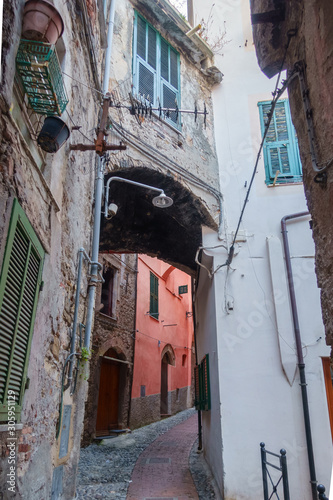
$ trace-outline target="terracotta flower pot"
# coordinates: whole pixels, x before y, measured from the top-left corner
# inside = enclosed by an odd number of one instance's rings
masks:
[[[55,44],[60,36],[61,38],[64,28],[64,23],[59,13],[52,3],[46,0],[28,0],[25,5],[23,17],[22,38],[46,43]]]

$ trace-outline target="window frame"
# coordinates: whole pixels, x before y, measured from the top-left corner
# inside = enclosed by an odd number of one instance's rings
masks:
[[[289,104],[289,100],[287,99],[279,99],[276,105],[283,104],[284,106],[286,121],[286,129],[288,136],[288,140],[283,140],[267,141],[267,135],[264,141],[263,148],[263,152],[265,171],[265,183],[268,185],[277,184],[281,185],[286,184],[302,183],[302,167],[300,157],[296,132],[292,122]],[[269,150],[275,148],[279,149],[282,146],[286,146],[290,170],[290,173],[280,173],[276,176],[271,167],[271,157],[269,154]],[[271,105],[271,101],[259,101],[257,105],[259,109],[260,124],[262,136],[264,135],[265,129],[266,116],[264,116],[264,105]],[[275,107],[270,127],[272,126],[272,122],[276,124],[275,119],[276,107]],[[281,158],[279,155],[279,162],[281,165]]]
[[[20,391],[19,395],[15,394],[15,416],[16,422],[20,421],[24,395],[27,383],[27,371],[28,367],[39,293],[42,282],[42,275],[45,252],[39,240],[26,215],[16,199],[14,199],[12,210],[1,271],[0,290],[0,319],[4,302],[4,296],[13,285],[8,283],[8,276],[10,272],[10,268],[14,265],[14,256],[13,252],[16,233],[18,226],[20,232],[26,239],[28,246],[26,253],[27,258],[24,264],[24,271],[19,284],[19,288],[18,301],[15,308],[16,316],[12,331],[9,327],[11,347],[8,351],[9,357],[6,361],[6,354],[1,354],[1,361],[6,370],[3,388],[3,394],[0,404],[0,422],[8,421],[8,391],[11,390],[10,380],[12,376],[15,351],[18,344],[18,330],[23,314],[22,303],[33,296],[29,319],[30,323],[26,331],[27,344],[23,348],[23,356],[24,360],[22,374],[20,377]],[[35,286],[34,292],[25,294],[26,290],[26,285],[31,287],[31,273],[29,283],[27,283],[29,276],[29,265],[32,261],[31,256],[33,255],[38,262],[38,269],[33,286]],[[13,263],[11,260],[13,255]]]
[[[159,319],[158,295],[159,284],[159,280],[157,276],[153,273],[150,270],[150,292],[149,311],[149,316],[157,320]]]
[[[176,95],[178,108],[180,108],[181,97],[180,74],[180,54],[144,17],[135,10],[134,15],[133,40],[133,58],[132,65],[133,87],[133,97],[139,96],[139,65],[140,63],[149,71],[154,75],[154,81],[153,85],[154,93],[154,100],[150,104],[154,107],[158,107],[160,102],[162,108],[168,106],[164,106],[164,86]],[[137,41],[138,19],[141,19],[146,25],[145,61],[138,53],[137,46]],[[155,32],[156,36],[156,69],[148,63],[148,36],[149,28]],[[169,81],[162,76],[161,53],[161,44],[162,41],[168,46],[168,71]],[[171,52],[175,52],[177,59],[177,84],[178,88],[174,87],[171,81]],[[180,115],[179,114],[177,122],[163,115],[165,121],[170,125],[181,131]],[[151,101],[146,100],[148,105]]]
[[[105,305],[100,312],[105,315],[111,318],[115,319],[115,295],[116,275],[116,271],[115,267],[107,266],[103,273],[103,278],[105,281],[101,287],[101,303]],[[107,291],[107,303],[103,303],[103,291]]]

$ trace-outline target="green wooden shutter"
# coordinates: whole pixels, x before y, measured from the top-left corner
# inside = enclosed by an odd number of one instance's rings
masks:
[[[203,359],[201,365],[201,389],[202,393],[201,400],[201,409],[205,411],[211,410],[210,384],[209,369],[209,355],[207,354]]]
[[[202,360],[201,364],[194,367],[194,377],[195,395],[195,399],[194,403],[197,410],[207,411],[211,409],[210,381],[209,372],[209,355],[207,354]]]
[[[152,273],[150,273],[150,309],[149,311],[150,315],[156,319],[158,319],[159,315],[158,310],[158,278]]]
[[[0,356],[0,421],[7,420],[7,397],[8,391],[14,391],[16,399],[16,418],[19,419],[26,380],[26,373],[39,289],[40,288],[44,251],[20,205],[15,199],[11,218],[0,281],[0,331],[1,335]]]
[[[301,180],[301,167],[295,131],[292,123],[291,118],[288,100],[280,100],[276,105],[267,133],[264,144],[264,158],[266,173],[266,183],[271,184],[277,175],[277,183],[290,182],[297,182]],[[271,107],[271,102],[258,102],[260,114],[262,133],[264,133],[267,117]]]

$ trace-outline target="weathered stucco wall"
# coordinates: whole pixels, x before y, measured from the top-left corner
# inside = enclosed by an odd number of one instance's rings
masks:
[[[319,1],[315,0],[305,1],[285,1],[285,20],[274,24],[259,24],[254,27],[255,42],[259,65],[268,74],[275,74],[277,66],[273,61],[282,61],[289,29],[297,29],[297,33],[291,40],[286,56],[285,68],[291,71],[297,62],[304,61],[305,76],[314,128],[315,146],[317,153],[317,162],[320,167],[328,165],[323,181],[318,183],[314,181],[316,172],[312,169],[309,141],[307,132],[308,128],[298,79],[296,78],[289,87],[291,110],[298,137],[303,169],[305,193],[313,221],[313,235],[316,246],[316,269],[318,284],[321,289],[322,312],[326,333],[326,338],[329,345],[333,345],[333,300],[332,247],[333,229],[329,215],[332,207],[333,183],[331,163],[332,159],[331,149],[333,129],[332,125],[333,65],[332,59],[333,43],[333,17],[332,6],[329,0]],[[252,0],[252,13],[265,12],[271,7],[268,1]]]
[[[89,252],[92,214],[94,167],[94,155],[90,153],[69,153],[69,142],[77,142],[81,136],[77,132],[73,132],[67,144],[55,155],[41,154],[34,141],[21,127],[24,119],[13,92],[14,63],[21,31],[23,1],[4,2],[4,12],[1,95],[0,134],[2,138],[0,153],[0,210],[1,214],[0,235],[0,264],[3,259],[13,199],[18,199],[46,252],[43,273],[44,286],[39,296],[28,369],[30,384],[24,395],[21,423],[17,430],[16,466],[17,480],[16,491],[17,497],[40,499],[50,498],[53,468],[64,464],[63,487],[63,498],[73,498],[75,491],[75,473],[78,459],[87,384],[83,377],[79,378],[75,395],[71,397],[68,389],[64,395],[64,404],[72,406],[68,453],[59,460],[60,439],[56,439],[56,429],[59,417],[62,369],[68,353],[72,323],[79,247],[83,247]],[[78,80],[92,86],[91,68],[85,43],[82,2],[55,3],[65,23],[63,39],[65,55],[62,61],[64,71]],[[67,110],[63,117],[70,127],[75,123],[82,126],[82,133],[94,129],[99,109],[98,94],[66,77],[66,86],[69,99]],[[0,496],[7,495],[6,475],[8,471],[5,425],[0,427],[1,455],[1,477]],[[84,309],[87,285],[87,269],[84,265],[80,302],[79,321],[84,322]],[[96,45],[98,49],[98,25],[95,25]]]

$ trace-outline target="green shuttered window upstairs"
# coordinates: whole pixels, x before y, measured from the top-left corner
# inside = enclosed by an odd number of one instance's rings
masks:
[[[195,409],[200,410],[207,411],[211,409],[210,381],[209,368],[209,354],[205,355],[200,364],[194,367],[194,374],[195,396]]]
[[[293,183],[302,181],[302,171],[297,139],[294,127],[292,123],[288,99],[284,99],[277,102],[264,143],[264,159],[266,175],[266,184],[272,184],[275,180],[275,183],[280,184]],[[262,134],[264,134],[265,126],[271,106],[271,101],[258,102]]]
[[[150,303],[149,314],[156,319],[158,319],[159,315],[158,308],[158,285],[159,287],[158,279],[154,274],[150,272]]]
[[[159,33],[136,12],[135,14],[133,44],[133,94],[139,96],[152,104],[153,107],[159,107],[174,109],[177,104],[180,109],[180,60],[179,53],[174,50],[169,43],[164,40]],[[170,116],[165,120],[174,126],[180,128],[175,112],[170,112]]]
[[[15,395],[16,407],[16,420],[19,421],[26,381],[27,366],[40,284],[41,280],[44,251],[25,214],[18,202],[14,200],[10,224],[0,279],[0,421],[6,421],[8,417],[7,397],[9,391],[14,391]]]

